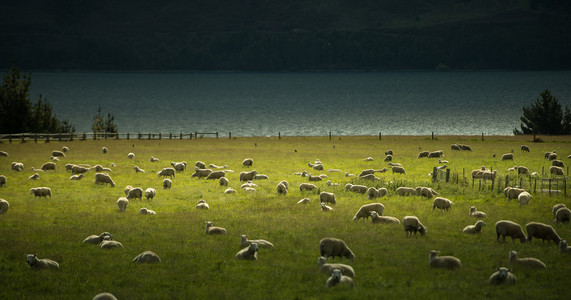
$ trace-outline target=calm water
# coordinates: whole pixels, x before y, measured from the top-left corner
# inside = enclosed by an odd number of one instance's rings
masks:
[[[330,131],[335,135],[376,135],[381,132],[385,135],[428,135],[432,132],[442,135],[466,134],[509,135],[514,127],[518,126],[523,106],[529,106],[546,87],[564,104],[571,106],[571,72],[410,72],[277,73],[155,72],[120,73],[112,72],[32,72],[32,98],[35,102],[39,94],[46,96],[53,106],[58,118],[68,119],[75,125],[77,132],[88,132],[100,104],[104,113],[112,112],[120,132],[161,132],[165,133],[220,132],[223,136],[231,132],[233,136],[277,136],[278,132],[285,136],[301,136],[327,135]]]

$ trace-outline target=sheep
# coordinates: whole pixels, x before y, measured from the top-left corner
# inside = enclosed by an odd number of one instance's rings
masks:
[[[310,174],[309,173],[308,180],[311,181],[322,181],[323,179],[319,176],[313,176]]]
[[[513,160],[514,158],[514,157],[513,153],[505,153],[507,154],[503,154],[501,158],[501,161],[508,160]]]
[[[135,155],[135,154],[131,152],[132,153],[128,153],[127,157],[130,159],[134,159]]]
[[[236,194],[236,190],[234,190],[234,189],[230,187],[228,188],[223,192],[226,194]]]
[[[24,169],[24,164],[19,162],[12,162],[11,166],[11,170],[19,172],[19,171],[23,171]]]
[[[433,250],[430,251],[429,259],[429,263],[430,267],[435,268],[440,268],[449,269],[453,270],[462,267],[461,262],[458,258],[451,256],[438,256],[439,251]]]
[[[380,203],[369,203],[371,204],[366,204],[361,206],[353,218],[353,221],[357,221],[362,218],[368,219],[368,216],[369,218],[371,212],[374,211],[380,216],[382,216],[384,208],[384,205]]]
[[[520,206],[525,205],[527,205],[532,197],[533,196],[529,193],[524,191],[518,195],[518,201],[520,204]]]
[[[478,219],[485,218],[487,217],[487,215],[486,213],[481,211],[477,211],[475,206],[471,206],[469,212],[469,216],[471,216]]]
[[[460,144],[460,146],[459,144],[461,150],[466,151],[472,151],[471,147],[467,145]]]
[[[161,160],[157,158],[156,159],[153,155],[152,157],[151,155],[150,162],[154,163],[152,162],[158,162]]]
[[[320,255],[326,258],[333,257],[334,259],[337,255],[341,260],[344,257],[351,260],[354,260],[355,256],[351,250],[343,240],[335,238],[322,238],[319,243]]]
[[[0,157],[7,157],[10,155],[8,153],[4,151],[0,151]]]
[[[385,150],[385,155],[394,155],[392,150],[390,149],[386,151]]]
[[[96,173],[95,176],[95,184],[103,184],[105,185],[110,184],[111,187],[115,187],[115,184],[111,177],[106,173]]]
[[[271,178],[267,176],[269,175],[261,174],[256,174],[253,179],[256,180],[260,180],[269,179]]]
[[[530,152],[530,148],[526,145],[521,145],[520,150],[520,151],[525,152]]]
[[[347,287],[352,288],[354,287],[354,282],[352,278],[347,276],[342,275],[342,270],[338,269],[333,269],[331,275],[327,280],[326,283],[326,287],[328,288],[333,287],[338,285]]]
[[[56,150],[52,151],[52,156],[55,157],[65,157],[65,156],[64,152]]]
[[[561,240],[559,244],[561,251],[561,253],[571,253],[571,247],[569,246],[567,246],[567,241],[565,240]]]
[[[108,148],[106,147],[102,147],[101,151],[102,151],[103,154],[106,154],[108,152]]]
[[[130,190],[134,188],[130,185],[126,185],[128,186],[125,186],[124,190],[125,196],[127,196]]]
[[[120,248],[124,248],[122,244],[120,242],[112,240],[105,240],[100,243],[100,248],[103,249],[111,249]]]
[[[147,215],[156,215],[157,213],[153,210],[148,209],[144,207],[140,209],[139,214],[145,215],[149,214]]]
[[[513,265],[518,265],[526,268],[533,269],[546,269],[546,265],[543,262],[536,258],[518,258],[518,253],[515,251],[510,251],[509,254],[509,263]]]
[[[391,169],[392,169],[392,173],[406,174],[406,172],[404,168],[400,166],[392,166]]]
[[[135,198],[139,198],[137,199],[142,200],[143,195],[143,191],[142,188],[136,187],[131,189],[130,189],[127,194],[126,198],[130,199]]]
[[[367,174],[369,175],[361,176],[360,179],[363,180],[378,181],[381,179],[379,178],[374,176],[374,174]]]
[[[417,187],[415,190],[417,195],[422,196],[420,197],[425,197],[428,199],[432,198],[433,196],[438,195],[432,188],[426,187]]]
[[[141,172],[141,173],[145,173],[145,170],[142,169],[137,166],[134,166],[133,168],[137,174],[138,173]]]
[[[336,172],[343,173],[340,169],[328,169],[327,172]]]
[[[125,211],[127,206],[129,202],[129,200],[125,197],[120,197],[117,201],[118,208],[120,212],[124,212]]]
[[[222,186],[228,186],[229,182],[229,181],[226,177],[223,177],[219,178],[219,185]]]
[[[276,190],[278,195],[286,195],[288,191],[286,185],[281,182],[277,185]]]
[[[321,192],[320,195],[320,202],[330,203],[332,204],[336,204],[336,200],[335,195],[334,193],[326,192]]]
[[[192,174],[191,177],[196,177],[201,178],[206,177],[212,173],[212,170],[210,169],[205,169],[195,168],[195,173]]]
[[[27,257],[27,262],[33,270],[34,269],[38,270],[41,269],[59,269],[59,265],[56,261],[46,258],[42,259],[38,259],[36,255],[37,254],[28,254]]]
[[[241,235],[241,248],[247,247],[251,244],[253,243],[257,243],[258,245],[258,247],[265,248],[274,248],[274,245],[270,242],[266,240],[261,239],[253,240],[247,239],[247,235]]]
[[[247,167],[251,167],[253,164],[253,159],[249,158],[247,158],[243,160],[242,165]]]
[[[325,169],[324,168],[322,164],[315,164],[310,166],[315,170],[321,171]]]
[[[351,174],[347,172],[345,172],[345,177],[355,177],[355,174]]]
[[[9,207],[9,202],[4,199],[1,199],[0,197],[0,215],[1,215],[7,212],[10,206]]]
[[[398,163],[394,163],[390,162],[387,164],[390,166],[397,166],[402,167],[402,164]]]
[[[372,220],[372,224],[400,224],[400,222],[397,218],[390,216],[379,216],[379,214],[375,211],[371,211],[370,214]]]
[[[171,180],[167,178],[165,178],[162,183],[163,189],[170,189],[172,186],[172,180]]]
[[[545,240],[550,241],[554,241],[557,245],[562,240],[555,231],[552,226],[546,224],[535,222],[531,222],[525,225],[528,236],[527,241],[532,244],[532,238],[542,239],[542,244]]]
[[[104,293],[100,293],[93,297],[92,300],[117,300],[117,299],[113,294],[106,292],[102,292]]]
[[[30,189],[30,193],[34,195],[34,199],[36,197],[45,197],[49,196],[52,197],[52,193],[50,188],[48,187],[35,187],[37,188],[32,188]]]
[[[310,199],[308,198],[304,198],[300,200],[296,203],[299,204],[310,204]]]
[[[428,156],[430,152],[428,151],[423,151],[419,153],[417,157],[418,158],[428,157]]]
[[[28,178],[31,180],[36,180],[40,178],[40,175],[37,173],[35,173]]]
[[[97,172],[101,172],[103,171],[103,167],[100,165],[96,165],[91,168],[93,169]]]
[[[373,161],[375,160],[371,157],[366,157],[368,158],[363,159],[363,161]]]
[[[194,207],[197,209],[206,210],[210,209],[209,208],[208,202],[207,204],[205,200],[199,200],[197,205]]]
[[[335,210],[330,206],[326,205],[326,204],[322,202],[320,203],[321,211],[324,212],[329,212]]]
[[[368,199],[373,199],[378,197],[379,195],[379,194],[378,190],[374,187],[371,187],[367,189],[366,193],[368,197]]]
[[[564,176],[565,174],[563,168],[556,166],[551,166],[549,169],[551,175],[554,176]]]
[[[390,161],[392,161],[393,157],[392,155],[386,155],[386,157],[384,159],[385,162]]]
[[[376,197],[380,197],[379,198],[384,196],[388,194],[388,190],[385,188],[379,188],[378,190],[377,188],[378,196]]]
[[[448,211],[454,203],[448,199],[446,198],[440,197],[436,197],[433,202],[433,212],[435,208],[439,208],[442,211]]]
[[[520,225],[514,222],[507,220],[501,220],[496,222],[495,227],[497,237],[497,241],[499,241],[501,235],[504,243],[507,236],[511,237],[514,243],[516,238],[519,238],[521,243],[525,243],[527,238],[522,229]]]
[[[153,188],[147,188],[145,191],[145,198],[146,196],[147,200],[151,200],[155,197],[156,193],[156,190]]]
[[[157,172],[157,176],[160,177],[169,177],[174,178],[175,176],[175,169],[173,168],[163,168],[161,171]]]
[[[497,272],[493,273],[490,277],[489,280],[489,284],[491,285],[508,284],[516,284],[516,279],[515,275],[512,274],[510,269],[503,267],[499,267],[501,268],[497,268]]]
[[[451,144],[451,150],[457,150],[457,151],[461,150],[461,149],[460,145],[456,144]]]
[[[508,187],[504,189],[504,194],[508,199],[509,200],[513,199],[517,199],[519,195],[520,194],[526,191],[525,190],[520,188],[518,188]]]
[[[256,170],[254,170],[247,172],[245,171],[241,172],[239,178],[240,181],[248,181],[253,180],[256,174],[258,174]]]
[[[439,158],[438,163],[441,164],[449,163],[449,161],[447,160],[442,160],[440,159]]]
[[[206,178],[208,180],[210,180],[215,179],[213,180],[219,179],[225,176],[225,171],[220,171],[214,171],[209,174]]]
[[[306,191],[311,191],[317,189],[317,186],[313,184],[309,183],[301,183],[299,186],[299,188],[301,192]]]
[[[557,158],[557,153],[553,152],[551,153],[550,153],[547,159],[550,160],[556,160]]]
[[[558,167],[565,168],[565,163],[564,165],[563,161],[557,160],[553,160],[552,162],[552,166],[556,166]]]
[[[196,168],[201,169],[205,169],[207,168],[205,163],[201,161],[196,161],[195,164],[195,170]]]
[[[556,217],[556,212],[561,208],[566,207],[566,205],[561,203],[559,204],[557,204],[553,206],[552,211],[554,217]]]
[[[50,170],[54,170],[55,172],[56,168],[56,164],[52,162],[48,162],[44,163],[41,167],[41,170],[45,171]]]
[[[365,194],[366,193],[368,188],[366,186],[362,185],[351,185],[350,187],[350,191],[357,193]]]
[[[416,191],[414,188],[408,187],[400,187],[396,189],[397,195],[401,196],[412,195],[416,195]]]
[[[71,180],[82,180],[80,179],[84,178],[84,174],[81,174],[77,175],[73,175],[68,179]]]
[[[108,232],[104,232],[99,235],[91,235],[87,237],[83,240],[83,243],[94,244],[98,244],[102,242],[103,240],[107,239],[111,239],[114,237]]]
[[[159,256],[155,253],[152,251],[145,251],[136,256],[133,260],[133,262],[142,263],[157,263],[161,262],[161,260]]]
[[[254,188],[258,187],[258,185],[253,183],[250,181],[248,181],[248,182],[241,185],[241,187],[242,189],[247,188]],[[288,182],[284,181],[285,182],[284,184],[286,187],[287,189],[287,185],[286,183]]]
[[[555,221],[558,223],[570,223],[571,215],[571,211],[570,209],[566,207],[562,207],[556,211],[556,213],[555,217],[556,217]]]
[[[354,269],[350,266],[345,264],[337,263],[327,263],[327,259],[325,257],[321,256],[318,259],[318,263],[320,270],[321,273],[324,273],[331,274],[334,269],[338,269],[342,271],[345,274],[350,277],[354,277],[355,275]]]
[[[430,158],[437,158],[444,157],[444,155],[442,151],[443,150],[437,150],[439,151],[430,152],[427,157]]]
[[[209,168],[220,169],[229,167],[226,165],[222,166],[218,166],[214,164],[209,164],[208,167]]]
[[[258,248],[258,244],[256,243],[251,243],[248,247],[241,249],[235,256],[236,259],[241,260],[257,260]]]
[[[423,224],[420,221],[416,216],[405,216],[401,222],[405,231],[407,237],[412,236],[412,232],[416,236],[417,231],[418,232],[423,236],[425,235],[427,231]]]
[[[7,177],[4,175],[0,175],[0,187],[5,186],[7,186]]]
[[[206,222],[206,228],[205,233],[208,235],[223,235],[227,232],[225,228],[220,227],[216,227],[212,226],[212,222],[211,221],[207,221],[209,222]]]
[[[480,220],[479,220],[473,225],[469,225],[465,227],[464,228],[462,232],[464,233],[471,234],[477,234],[481,233],[482,227],[486,225],[486,223]]]
[[[77,165],[73,165],[71,168],[71,171],[72,175],[77,174],[81,174],[85,173],[89,171],[89,169],[85,167]]]
[[[186,164],[182,162],[171,162],[171,165],[176,172],[184,172],[182,171],[186,170]]]

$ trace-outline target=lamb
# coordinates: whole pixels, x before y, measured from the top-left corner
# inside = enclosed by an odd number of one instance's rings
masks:
[[[300,200],[296,203],[299,204],[310,204],[310,202],[311,202],[309,198],[304,198]]]
[[[309,183],[301,183],[299,186],[299,188],[301,192],[306,191],[311,191],[317,189],[317,186],[313,184]]]
[[[346,244],[343,240],[335,238],[322,238],[319,243],[320,255],[326,258],[331,257],[335,258],[336,256],[342,259],[344,257],[351,260],[354,260],[355,256],[354,254]]]
[[[49,196],[52,197],[52,193],[50,188],[48,187],[38,187],[30,189],[30,193],[34,195],[34,199],[36,197],[45,197]]]
[[[569,224],[570,223],[571,215],[571,211],[570,209],[566,207],[562,207],[556,211],[556,213],[555,217],[556,217],[555,221],[558,223],[565,223]]]
[[[65,156],[64,152],[56,150],[52,151],[52,156],[55,157],[65,157]]]
[[[497,237],[497,241],[499,241],[501,235],[504,243],[507,236],[511,237],[514,243],[516,238],[519,238],[521,243],[525,243],[527,238],[522,229],[520,225],[514,222],[507,220],[501,220],[496,222],[495,226]]]
[[[208,180],[215,179],[213,180],[219,179],[225,176],[225,171],[217,170],[219,171],[214,171],[209,174],[206,178]]]
[[[31,180],[36,180],[40,178],[40,175],[37,173],[35,173],[28,178]]]
[[[92,300],[117,300],[117,299],[113,294],[106,292],[102,292],[104,293],[100,293],[93,297]]]
[[[400,222],[397,218],[390,216],[379,216],[377,212],[375,211],[371,211],[370,215],[372,220],[372,224],[400,224]]]
[[[474,225],[470,225],[466,226],[463,230],[463,233],[472,234],[477,234],[481,233],[482,227],[486,225],[486,223],[480,220],[478,220]]]
[[[424,226],[416,216],[405,216],[402,221],[403,227],[405,231],[407,237],[412,236],[412,232],[416,236],[417,231],[423,236],[425,235],[427,230]]]
[[[7,212],[9,208],[9,202],[4,199],[1,199],[0,197],[0,215],[1,215]]]
[[[401,196],[412,195],[416,195],[416,191],[414,188],[408,187],[400,187],[396,189],[397,195]]]
[[[226,229],[221,227],[216,227],[212,226],[212,222],[208,221],[207,223],[206,221],[206,228],[205,233],[209,235],[222,235],[226,234]]]
[[[113,238],[111,234],[108,232],[104,232],[99,235],[91,235],[87,237],[83,240],[83,243],[95,244],[99,244],[100,243],[104,240],[107,239],[111,239]]]
[[[41,170],[45,171],[50,170],[54,170],[55,172],[56,168],[56,164],[52,162],[48,162],[44,163],[41,167]]]
[[[249,158],[245,158],[247,159],[244,159],[242,163],[244,165],[242,166],[251,167],[253,164],[253,159]]]
[[[130,159],[134,159],[135,155],[135,154],[131,152],[132,153],[128,153],[127,157]]]
[[[41,269],[59,269],[59,265],[56,261],[49,259],[46,258],[42,259],[38,259],[36,255],[37,254],[28,254],[27,257],[27,262],[33,270],[34,269],[38,270]]]
[[[509,263],[513,265],[518,265],[526,268],[533,269],[546,269],[546,265],[543,262],[536,258],[518,258],[518,253],[515,251],[510,251],[509,254]]]
[[[221,177],[219,180],[219,185],[222,186],[228,186],[229,182],[229,180],[225,177]]]
[[[553,206],[552,212],[554,217],[556,217],[556,213],[558,209],[559,211],[559,209],[567,206],[564,204],[560,204],[562,203],[558,204],[557,204]]]
[[[72,175],[77,174],[81,174],[85,173],[89,171],[89,169],[85,167],[76,165],[74,165],[71,167],[71,171]]]
[[[84,178],[84,174],[81,174],[77,175],[73,175],[68,179],[71,180],[82,180],[80,179]]]
[[[512,274],[510,269],[503,267],[499,267],[501,268],[497,268],[497,272],[493,273],[490,277],[489,280],[489,284],[491,285],[508,284],[516,284],[516,277]]]
[[[461,267],[461,262],[458,258],[451,256],[438,256],[439,251],[433,250],[430,251],[429,259],[429,263],[430,267],[435,268],[442,268],[447,269],[454,270]]]
[[[143,191],[141,188],[137,187],[135,188],[131,188],[127,193],[126,198],[128,199],[137,198],[142,201]]]
[[[569,246],[567,246],[567,242],[566,240],[562,240],[562,242],[561,240],[559,244],[561,251],[561,253],[571,253],[571,247]]]
[[[241,172],[239,178],[240,181],[249,181],[253,180],[258,171],[255,170],[254,170],[247,172],[245,171]]]
[[[565,166],[563,162],[564,161],[557,160],[553,160],[552,162],[552,166],[557,166],[563,168],[565,168]]]
[[[159,256],[155,253],[151,251],[145,251],[136,256],[133,260],[133,262],[142,263],[156,263],[161,262],[161,260]]]
[[[391,169],[392,169],[392,173],[406,174],[406,172],[404,168],[400,166],[392,166]]]
[[[556,166],[551,166],[549,169],[551,175],[554,176],[564,176],[565,174],[563,168]]]
[[[286,186],[286,185],[281,182],[277,185],[276,190],[279,196],[280,195],[286,195],[288,191],[287,187]]]
[[[350,191],[358,193],[365,194],[367,191],[367,187],[363,185],[351,185],[350,187]]]
[[[95,184],[103,184],[105,185],[110,184],[111,187],[115,187],[115,184],[111,177],[106,173],[96,173],[95,176]]]
[[[429,153],[429,151],[423,151],[419,153],[417,157],[418,158],[428,157]]]
[[[520,206],[525,205],[527,205],[532,197],[533,196],[529,193],[525,191],[518,195],[518,201],[520,204]]]
[[[532,243],[532,238],[542,239],[542,244],[545,240],[549,241],[553,241],[557,246],[562,239],[559,236],[555,231],[552,226],[546,224],[535,222],[531,222],[526,224],[526,230],[528,235],[527,242]]]
[[[207,168],[205,163],[201,161],[197,161],[196,163],[195,161],[195,170],[196,168],[201,169],[205,169]]]
[[[171,162],[171,166],[173,167],[176,172],[184,172],[182,171],[186,170],[186,163],[184,162]]]
[[[321,273],[324,273],[331,274],[334,269],[338,269],[342,271],[345,274],[350,277],[354,277],[355,275],[354,269],[350,266],[345,264],[337,263],[327,263],[327,259],[325,257],[321,256],[318,259],[318,263],[320,270]]]
[[[332,272],[331,276],[327,279],[326,283],[326,287],[328,288],[333,287],[338,285],[353,288],[354,286],[354,282],[352,278],[347,276],[342,275],[342,271],[339,269],[333,269]]]
[[[501,158],[501,161],[508,160],[513,160],[514,158],[514,157],[513,153],[505,153],[507,154],[503,154]]]
[[[274,248],[274,245],[270,242],[266,240],[260,239],[255,240],[251,240],[247,239],[247,235],[241,235],[241,248],[248,247],[249,245],[253,243],[257,243],[258,245],[258,247],[265,248]]]
[[[470,208],[469,215],[475,218],[481,219],[482,218],[486,218],[487,216],[487,214],[486,213],[481,211],[477,211],[475,206],[471,206]]]
[[[145,215],[149,214],[150,215],[156,215],[157,213],[153,210],[148,209],[144,207],[140,209],[139,214]]]
[[[108,152],[108,148],[106,147],[102,147],[102,149],[101,149],[103,154],[106,154]]]
[[[334,210],[333,208],[329,206],[322,202],[320,203],[321,211],[324,212],[329,212]]]
[[[357,221],[362,218],[368,219],[368,216],[369,218],[371,212],[375,211],[379,216],[382,216],[384,208],[384,205],[380,203],[369,203],[371,204],[366,204],[361,206],[353,218],[353,221]]]
[[[0,187],[5,186],[7,186],[7,177],[4,175],[0,175]]]
[[[147,200],[151,200],[155,197],[156,193],[156,190],[153,188],[147,188],[145,191],[145,198],[146,196]]]
[[[379,195],[379,194],[378,190],[374,187],[369,187],[371,188],[367,189],[366,193],[368,197],[368,199],[373,199],[378,197]]]
[[[201,178],[206,177],[212,173],[212,170],[210,169],[203,169],[195,168],[195,173],[192,174],[191,177],[196,177]]]
[[[127,206],[129,202],[129,200],[125,197],[120,197],[117,201],[118,208],[120,212],[124,212],[125,211]]]
[[[209,209],[209,205],[207,204],[205,200],[199,200],[197,205],[195,207],[196,209],[207,210]]]
[[[253,260],[253,261],[257,260],[258,247],[258,243],[252,243],[247,247],[242,249],[236,254],[235,258],[239,260]]]
[[[141,173],[145,173],[145,170],[142,169],[137,166],[134,166],[133,168],[137,174],[138,173],[141,172]]]
[[[172,180],[171,180],[167,178],[165,178],[162,183],[163,185],[163,189],[170,189],[172,186]]]
[[[520,151],[525,152],[530,152],[530,148],[526,145],[521,145],[520,150]]]
[[[120,242],[112,240],[105,240],[100,243],[100,248],[103,249],[107,249],[124,248],[122,244]]]
[[[435,208],[438,208],[442,211],[448,211],[451,207],[453,204],[453,202],[446,198],[440,197],[436,197],[433,202],[433,212]]]
[[[334,193],[326,192],[321,192],[320,195],[320,202],[335,204],[336,204],[335,194]]]

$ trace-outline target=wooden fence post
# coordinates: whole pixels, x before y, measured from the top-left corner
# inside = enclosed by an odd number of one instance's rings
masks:
[[[379,132],[379,140],[382,140],[382,134],[383,133]]]
[[[331,140],[332,139],[331,130],[329,133],[329,140]]]
[[[505,189],[506,188],[509,186],[509,175],[506,175]]]
[[[48,134],[45,135],[47,136],[46,143],[49,143],[50,141],[50,135]],[[22,142],[24,142],[24,138],[22,134]]]
[[[162,135],[159,131],[159,140],[163,139],[162,138]]]
[[[151,133],[149,132],[148,137],[149,141],[151,138]]]
[[[484,141],[484,133],[482,133],[481,138],[482,141]]]
[[[229,139],[231,139],[231,132],[229,132]]]
[[[437,180],[437,174],[438,170],[437,167],[433,167],[432,180],[432,182],[436,182]]]
[[[549,196],[551,196],[551,179],[549,179],[548,183],[549,181]]]
[[[278,139],[281,139],[281,132],[278,132]]]
[[[434,140],[434,132],[432,132],[432,140]]]
[[[447,169],[446,172],[445,182],[449,183],[447,182],[449,182],[450,174],[450,169]]]
[[[180,140],[184,139],[183,138],[183,135],[181,131],[180,136]]]
[[[59,133],[59,134],[58,138],[60,143],[62,140],[62,133]]]
[[[216,137],[218,140],[219,136],[219,133],[217,131],[216,133]]]
[[[37,138],[37,133],[35,133],[34,136],[34,142],[37,143],[37,142],[38,136]]]

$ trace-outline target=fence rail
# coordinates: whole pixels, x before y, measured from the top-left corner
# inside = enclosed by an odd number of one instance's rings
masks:
[[[47,142],[52,141],[94,140],[111,139],[128,139],[150,140],[173,139],[193,139],[211,136],[216,138],[220,137],[218,132],[202,132],[180,133],[128,133],[116,133],[94,132],[86,132],[84,133],[29,133],[7,134],[0,135],[0,141],[7,141],[11,143],[14,141],[19,141],[23,142],[32,141],[36,142],[41,141]]]

